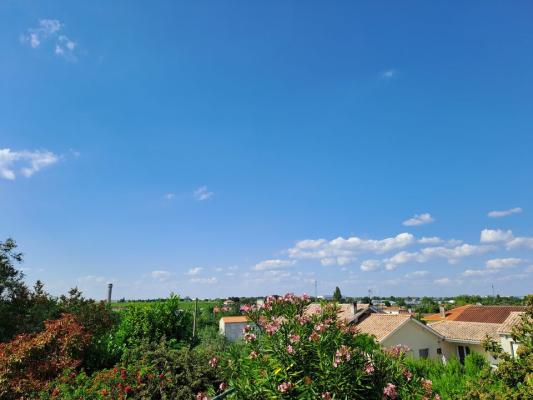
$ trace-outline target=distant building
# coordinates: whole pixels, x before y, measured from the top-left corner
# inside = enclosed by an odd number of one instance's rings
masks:
[[[250,324],[249,319],[245,316],[229,316],[220,318],[219,325],[219,333],[225,336],[228,340],[233,341],[243,337],[243,330],[246,326]]]

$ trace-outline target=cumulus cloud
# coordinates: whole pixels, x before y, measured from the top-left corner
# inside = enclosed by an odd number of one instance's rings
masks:
[[[0,149],[0,178],[11,180],[15,180],[17,169],[24,177],[30,177],[37,172],[46,167],[54,164],[59,161],[59,157],[53,153],[48,151],[13,151],[9,148]]]
[[[371,271],[379,269],[382,265],[380,260],[374,259],[367,259],[369,260],[364,260],[361,264],[360,269],[363,271]]]
[[[168,271],[164,270],[155,270],[151,272],[151,277],[161,282],[163,282],[167,281],[171,278],[172,274]]]
[[[189,269],[186,274],[187,275],[191,276],[195,276],[199,274],[200,274],[203,269],[202,267],[196,267]]]
[[[490,229],[482,229],[480,237],[480,243],[488,243],[507,242],[513,238],[513,234],[511,230],[504,231],[499,229],[494,230]]]
[[[363,239],[355,236],[347,238],[340,237],[329,241],[325,239],[311,239],[299,241],[291,248],[287,251],[290,258],[299,259],[317,259],[324,265],[344,265],[354,260],[358,254],[365,253],[370,253],[379,254],[402,248],[415,243],[414,236],[408,233],[402,233],[392,237],[379,240],[371,239]]]
[[[193,197],[198,201],[204,201],[210,199],[214,194],[214,193],[208,190],[207,186],[202,186],[198,188],[193,192]]]
[[[406,226],[417,226],[434,222],[435,221],[433,217],[428,213],[424,213],[419,215],[417,214],[415,215],[411,218],[404,221],[403,220],[403,225]]]
[[[508,250],[518,248],[522,248],[533,249],[533,237],[515,237],[510,229],[506,231],[498,229],[494,230],[490,229],[485,229],[481,231],[480,240],[483,243],[494,243],[503,242]]]
[[[257,271],[266,270],[282,269],[288,267],[293,266],[296,262],[297,261],[293,260],[271,259],[270,259],[259,262],[252,268]]]
[[[427,276],[429,273],[429,271],[425,270],[416,270],[418,271],[414,271],[405,275],[406,278],[421,278]]]
[[[381,260],[380,265],[381,266],[388,270],[393,270],[399,265],[409,263],[425,263],[432,260],[440,258],[445,258],[450,264],[454,264],[463,258],[483,254],[494,249],[492,246],[463,244],[458,246],[450,248],[441,246],[437,247],[426,247],[414,252],[400,251],[391,257]]]
[[[502,268],[512,267],[521,264],[525,262],[525,260],[518,258],[498,258],[494,259],[491,259],[486,261],[486,267],[490,269],[504,269]]]
[[[76,61],[75,49],[77,48],[77,43],[63,33],[64,25],[58,19],[40,19],[37,28],[28,28],[27,32],[20,37],[22,43],[27,43],[31,48],[36,49],[40,47],[44,43],[51,42],[54,54],[55,54],[69,61]]]
[[[492,218],[499,218],[515,214],[521,213],[523,211],[521,207],[516,207],[511,209],[496,211],[490,211],[487,215]]]
[[[446,277],[442,277],[444,278],[435,279],[433,282],[438,285],[448,285],[452,283],[453,282],[450,278]]]

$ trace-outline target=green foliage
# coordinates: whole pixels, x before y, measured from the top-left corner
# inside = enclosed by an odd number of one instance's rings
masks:
[[[185,311],[180,308],[180,302],[178,296],[171,295],[171,297],[165,301],[161,301],[142,305],[133,305],[129,307],[122,313],[120,324],[116,330],[111,336],[108,343],[111,352],[120,356],[127,349],[147,341],[157,343],[164,339],[166,339],[176,347],[180,344],[190,340],[192,333],[192,317],[191,313]]]
[[[340,288],[337,286],[334,291],[333,296],[333,301],[337,302],[341,302],[343,297],[342,296]]]
[[[254,324],[246,328],[243,347],[232,347],[221,364],[221,373],[227,374],[229,386],[237,390],[232,396],[237,399],[394,399],[419,399],[425,396],[431,398],[434,394],[430,382],[412,374],[405,365],[405,350],[400,347],[383,351],[370,336],[359,334],[356,328],[337,318],[336,304],[325,303],[312,315],[304,311],[309,303],[306,297],[296,297],[290,294],[278,298],[268,297],[263,308],[251,306],[245,308]]]
[[[164,340],[159,343],[142,343],[135,349],[128,353],[124,363],[118,365],[114,368],[101,370],[91,376],[83,372],[77,374],[67,373],[49,385],[47,389],[41,392],[40,399],[47,400],[57,398],[69,400],[77,400],[81,398],[86,400],[97,399],[148,399],[189,400],[194,398],[198,392],[215,394],[220,383],[215,376],[216,369],[208,364],[209,359],[199,355],[196,351],[187,348],[175,349]]]

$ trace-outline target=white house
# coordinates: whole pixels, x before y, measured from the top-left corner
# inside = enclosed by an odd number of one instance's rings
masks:
[[[243,329],[250,323],[249,319],[245,316],[229,316],[220,318],[219,325],[219,333],[225,336],[228,340],[233,341],[243,337]]]
[[[442,335],[407,314],[371,314],[360,322],[357,326],[360,332],[375,336],[376,340],[384,347],[390,347],[398,345],[402,345],[406,346],[411,350],[407,353],[415,358],[440,358],[444,347],[444,339]]]

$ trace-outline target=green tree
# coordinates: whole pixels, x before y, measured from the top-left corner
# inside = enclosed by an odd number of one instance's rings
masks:
[[[333,300],[336,302],[341,302],[342,300],[342,296],[340,288],[337,286],[333,294]]]

